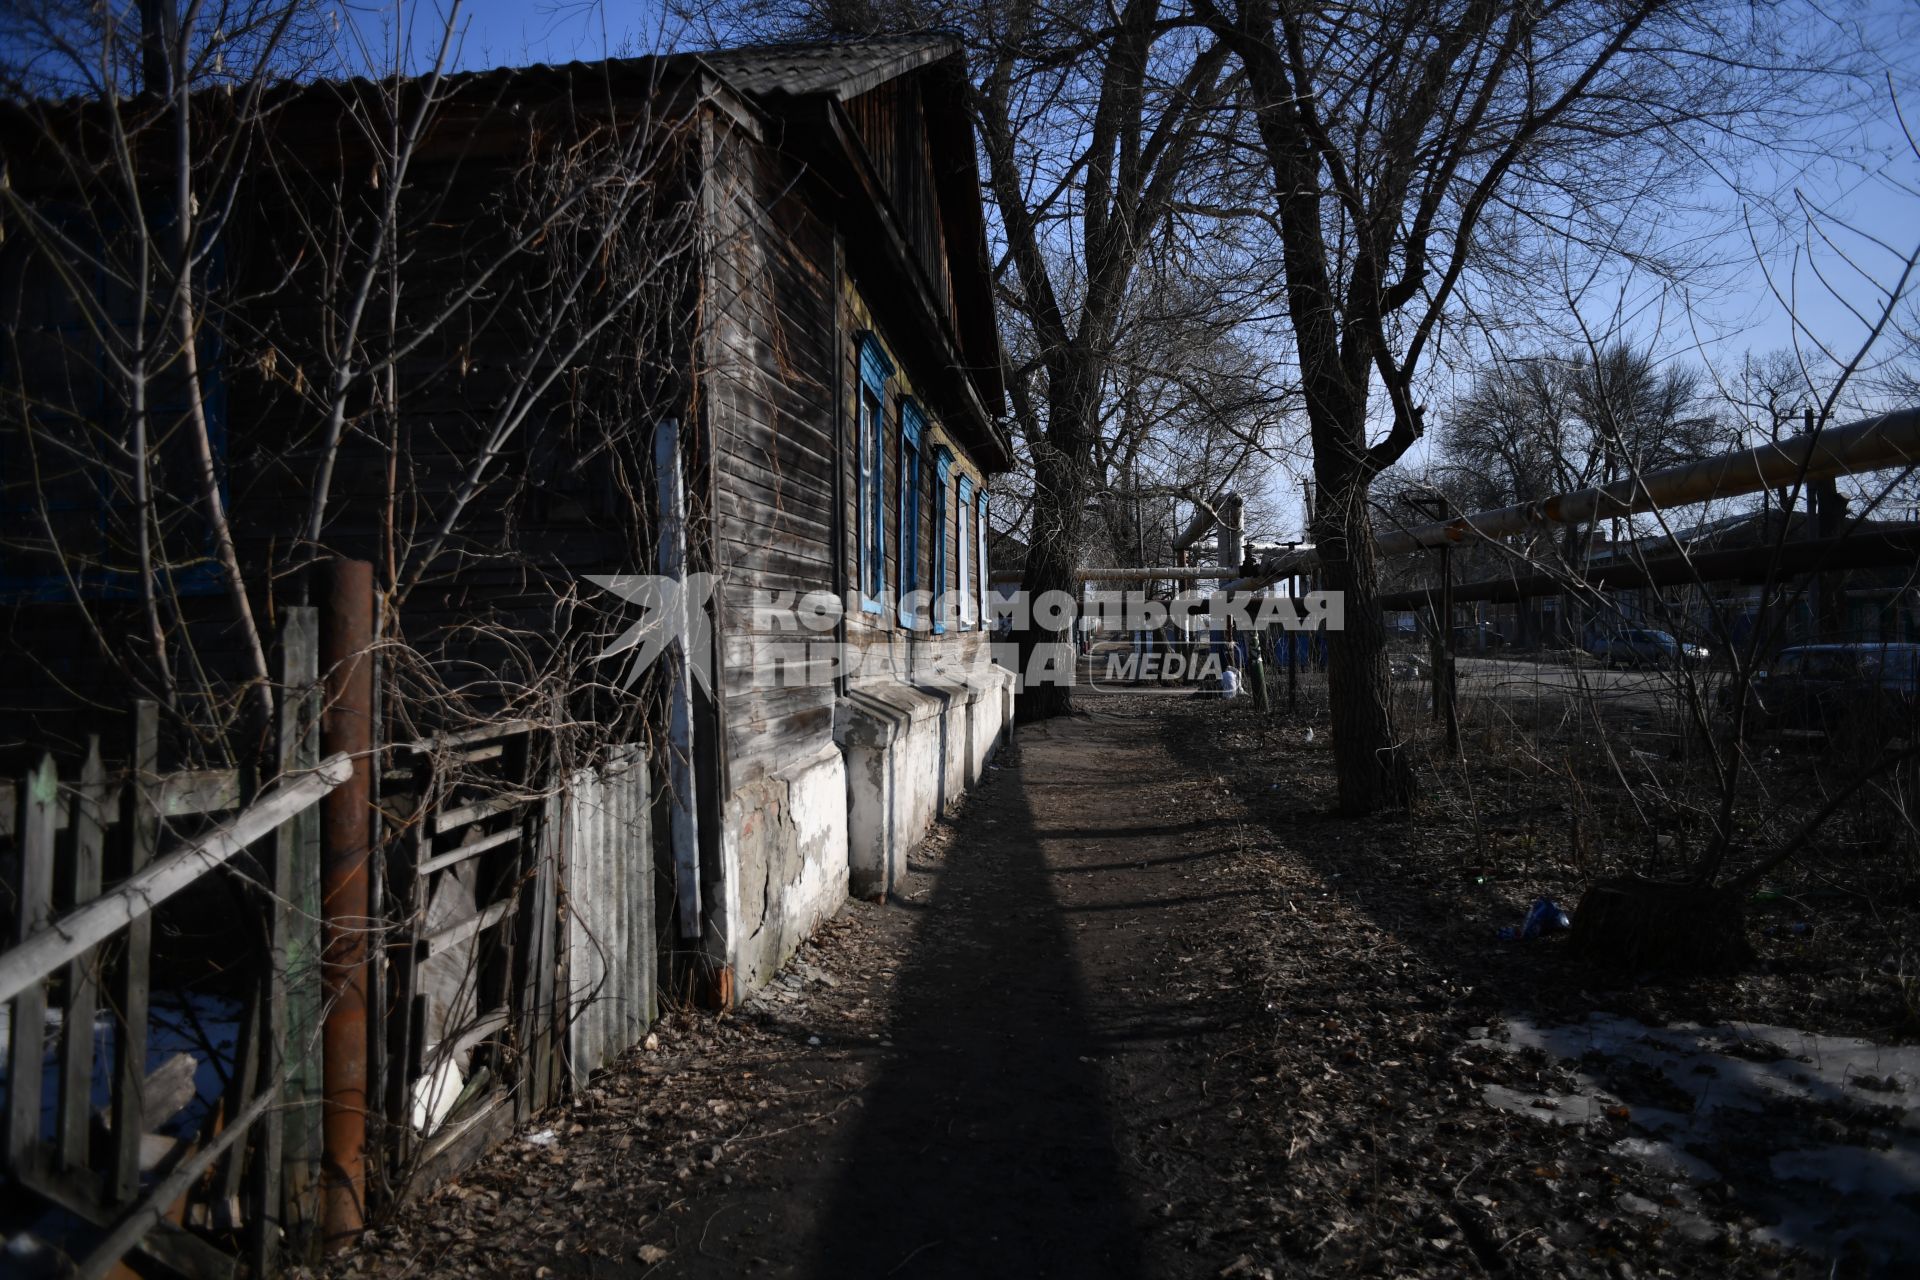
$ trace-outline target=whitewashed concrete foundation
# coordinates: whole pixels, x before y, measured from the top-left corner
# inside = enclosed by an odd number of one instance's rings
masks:
[[[936,817],[980,779],[991,756],[1012,729],[1012,672],[984,665],[970,671],[966,683],[902,683],[885,680],[854,688],[843,704],[840,734],[846,761],[849,891],[856,897],[881,898],[894,891],[905,875],[907,857]]]

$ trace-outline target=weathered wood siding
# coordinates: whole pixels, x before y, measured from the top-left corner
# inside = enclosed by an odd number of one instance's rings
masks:
[[[920,81],[915,77],[903,77],[849,100],[845,107],[872,161],[883,188],[942,315],[952,317],[954,292],[943,220],[938,198]]]
[[[778,646],[833,639],[833,635],[785,631],[756,609],[776,593],[834,592],[838,532],[832,518],[837,425],[834,412],[834,240],[818,192],[795,160],[716,113],[710,123],[703,200],[709,227],[702,310],[702,410],[713,457],[712,534],[724,660],[725,726],[730,786],[736,788],[831,741],[835,685],[823,662],[807,670],[777,671]]]

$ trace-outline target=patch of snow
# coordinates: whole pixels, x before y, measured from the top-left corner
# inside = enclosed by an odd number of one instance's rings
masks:
[[[1720,1175],[1713,1165],[1670,1142],[1628,1136],[1611,1145],[1610,1152],[1633,1158],[1660,1169],[1705,1184],[1719,1181]],[[1634,1123],[1639,1124],[1638,1112]]]
[[[1487,1084],[1482,1097],[1487,1103],[1499,1109],[1564,1126],[1584,1125],[1602,1119],[1607,1107],[1619,1105],[1617,1101],[1601,1093],[1566,1095],[1547,1093],[1526,1093],[1496,1084]]]
[[[1680,1209],[1663,1210],[1638,1197],[1621,1203],[1634,1212],[1658,1211],[1686,1234],[1705,1239],[1721,1230],[1698,1215],[1689,1184],[1718,1183],[1724,1175],[1738,1183],[1747,1208],[1771,1222],[1752,1236],[1831,1257],[1850,1245],[1885,1263],[1920,1256],[1920,1125],[1920,1048],[1757,1024],[1647,1026],[1629,1018],[1596,1013],[1577,1023],[1550,1026],[1510,1019],[1503,1038],[1481,1034],[1470,1043],[1512,1051],[1536,1049],[1571,1070],[1580,1088],[1575,1094],[1528,1094],[1498,1085],[1485,1086],[1483,1098],[1497,1109],[1560,1125],[1595,1122],[1621,1103],[1604,1087],[1611,1069],[1630,1064],[1656,1073],[1685,1108],[1631,1105],[1628,1122],[1636,1132],[1610,1148],[1680,1182],[1671,1187]],[[1832,1141],[1835,1121],[1851,1125],[1861,1142]]]

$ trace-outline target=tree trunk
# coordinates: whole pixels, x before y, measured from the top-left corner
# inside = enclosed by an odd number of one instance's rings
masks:
[[[1339,809],[1344,815],[1357,816],[1409,803],[1412,795],[1411,769],[1393,723],[1390,670],[1385,631],[1377,605],[1378,569],[1364,479],[1343,467],[1318,467],[1322,498],[1314,522],[1314,536],[1320,551],[1322,587],[1344,596],[1344,629],[1329,635],[1328,676]]]
[[[1078,673],[1071,622],[1064,630],[1046,627],[1041,602],[1050,593],[1063,593],[1069,599],[1078,600],[1074,574],[1085,504],[1087,463],[1084,449],[1077,447],[1077,429],[1065,418],[1073,409],[1057,400],[1049,406],[1050,419],[1047,442],[1034,450],[1034,489],[1030,543],[1021,585],[1027,602],[1026,618],[1015,634],[1022,681],[1016,704],[1016,720],[1029,723],[1071,713],[1073,708],[1071,679]],[[1064,662],[1036,661],[1036,652],[1046,645],[1065,646]]]

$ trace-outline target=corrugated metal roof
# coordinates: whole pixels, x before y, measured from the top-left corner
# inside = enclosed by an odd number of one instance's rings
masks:
[[[843,102],[892,79],[958,53],[960,44],[953,37],[872,38],[833,44],[823,43],[732,48],[695,55],[734,86],[747,93],[801,96],[828,94]]]
[[[703,65],[744,95],[801,97],[824,94],[843,102],[895,78],[959,53],[961,47],[953,37],[851,39],[845,42],[754,46],[601,61],[500,67],[456,73],[445,78],[449,87],[467,93],[496,92],[515,100],[543,97],[592,79],[619,95],[648,94],[661,83]]]
[[[469,100],[490,95],[503,106],[559,97],[591,85],[596,95],[642,99],[698,66],[708,69],[745,95],[801,97],[824,94],[843,102],[896,78],[960,53],[960,43],[952,36],[866,37],[839,42],[755,46],[581,62],[504,66],[455,72],[442,77],[442,87]],[[276,106],[331,102],[343,97],[391,92],[392,83],[353,76],[345,80],[287,83],[274,87],[268,100]],[[95,100],[74,98],[58,105],[77,113],[97,108]],[[26,111],[22,103],[0,103],[0,120]]]

